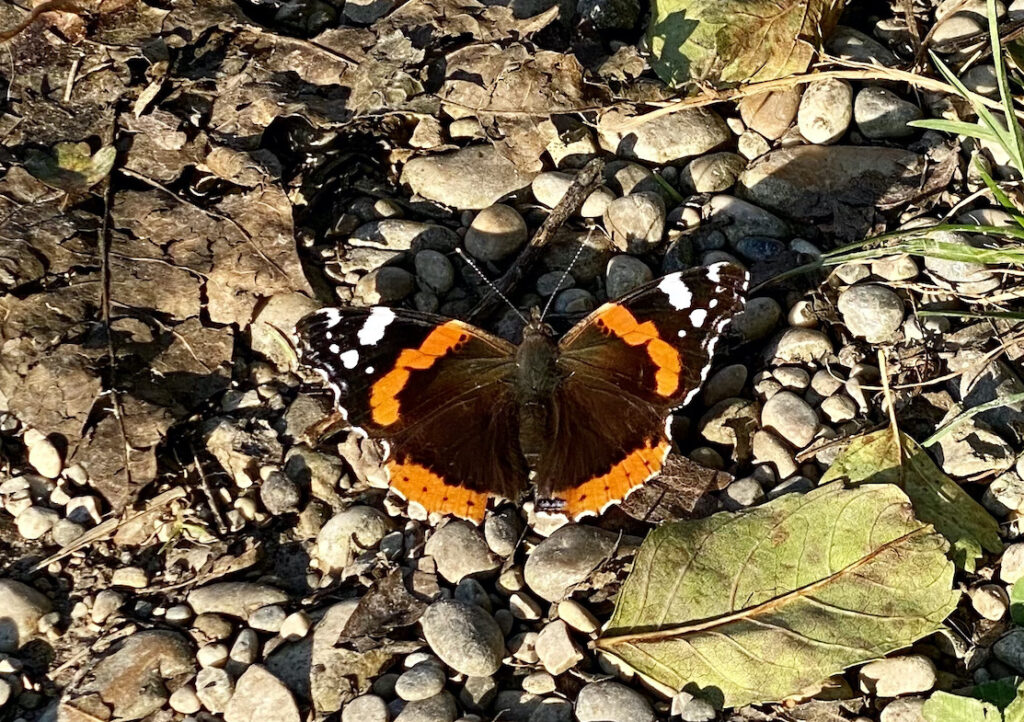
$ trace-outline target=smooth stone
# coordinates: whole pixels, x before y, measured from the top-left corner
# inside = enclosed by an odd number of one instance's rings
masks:
[[[773,365],[797,363],[816,363],[822,361],[833,352],[832,343],[824,333],[815,329],[803,328],[791,328],[785,330],[772,341],[765,350],[765,357]]]
[[[898,61],[897,57],[883,45],[869,36],[855,29],[841,25],[836,27],[825,43],[826,50],[832,55],[845,59],[888,66],[896,65]]]
[[[449,228],[435,224],[402,219],[384,219],[372,221],[358,227],[347,239],[346,245],[361,248],[384,250],[394,252],[418,252],[422,250],[432,250],[449,253],[459,245],[459,236]]]
[[[461,520],[449,522],[432,534],[425,544],[424,553],[433,558],[437,566],[438,573],[450,582],[456,583],[466,577],[494,572],[500,565],[500,561],[490,550],[483,535],[477,527]]]
[[[526,584],[539,596],[549,602],[555,602],[561,599],[569,588],[581,582],[611,554],[619,543],[630,545],[617,534],[593,527],[571,524],[559,528],[535,547],[527,559],[524,569]]]
[[[858,407],[855,401],[845,394],[839,393],[828,397],[821,402],[821,411],[831,423],[841,423],[852,420],[856,417]]]
[[[395,682],[395,693],[402,699],[408,701],[415,701],[427,699],[440,693],[444,688],[447,676],[437,663],[422,662],[403,672]]]
[[[787,223],[768,211],[744,200],[728,195],[721,194],[712,197],[707,205],[707,222],[722,225],[722,231],[730,243],[734,244],[743,238],[750,236],[760,236],[776,238],[787,238],[789,234],[789,227]]]
[[[981,64],[971,68],[960,78],[964,85],[971,91],[980,95],[990,97],[995,97],[998,93],[998,84],[995,65],[989,64]]]
[[[27,462],[41,475],[50,479],[56,479],[63,469],[63,460],[60,453],[54,444],[43,434],[33,435],[26,433],[25,438],[27,449]]]
[[[197,695],[207,711],[216,714],[222,714],[234,695],[234,684],[229,674],[223,669],[215,667],[205,667],[199,671],[195,681]]]
[[[499,670],[505,650],[503,635],[494,618],[479,607],[454,600],[442,600],[433,603],[426,610],[420,620],[424,636],[432,651],[450,667],[460,673],[472,676],[491,676]]]
[[[752,160],[766,154],[771,148],[770,143],[760,135],[750,130],[742,132],[737,141],[737,151],[745,160]]]
[[[743,477],[733,481],[721,494],[722,504],[725,509],[731,511],[738,511],[756,505],[765,499],[764,491],[759,481],[752,477]]]
[[[876,260],[871,265],[871,270],[873,274],[889,281],[896,281],[911,280],[919,274],[919,269],[916,261],[910,255],[903,254],[889,258]]]
[[[1013,584],[1024,577],[1024,543],[1019,542],[1007,546],[1004,550],[1000,562],[1000,569],[999,576],[1000,580],[1008,584]]]
[[[575,704],[575,713],[579,722],[655,722],[655,716],[650,704],[642,694],[619,682],[609,680],[586,684],[579,692]]]
[[[41,618],[52,610],[52,603],[45,595],[28,585],[9,579],[0,579],[0,610],[3,610],[0,619],[0,653],[13,653],[38,635],[38,625]]]
[[[443,692],[430,698],[406,703],[399,714],[395,717],[394,722],[454,722],[458,714],[457,706],[453,697],[448,692]]]
[[[783,90],[759,93],[745,97],[739,103],[740,116],[746,126],[768,139],[774,140],[782,137],[791,126],[796,117],[801,98],[801,90],[797,88],[790,88]]]
[[[355,287],[355,295],[368,305],[374,305],[392,303],[402,300],[413,293],[416,288],[415,276],[404,269],[396,266],[382,266],[371,271],[360,278]]]
[[[570,288],[558,294],[553,305],[556,312],[564,314],[572,314],[583,315],[595,309],[597,305],[596,300],[593,295],[585,289],[577,288]]]
[[[792,453],[783,441],[770,431],[762,429],[754,433],[752,447],[755,463],[766,463],[774,468],[779,479],[785,479],[795,474],[798,468]]]
[[[971,590],[970,597],[973,609],[982,617],[991,621],[998,621],[1004,617],[1009,607],[1009,599],[1006,589],[999,585],[990,583],[981,585]]]
[[[937,452],[941,468],[952,477],[967,478],[985,474],[998,473],[1006,470],[1013,466],[1015,458],[1015,452],[1000,436],[992,431],[977,418],[971,418],[960,423],[949,433],[942,437],[932,449]],[[957,406],[952,411],[959,410]]]
[[[644,122],[632,129],[624,131],[618,129],[617,125],[629,119],[628,115],[617,109],[604,113],[598,121],[599,142],[603,148],[623,158],[636,159],[657,164],[666,164],[705,154],[728,141],[731,134],[724,120],[715,112],[704,108],[680,111]]]
[[[383,537],[394,528],[391,520],[382,512],[375,508],[361,505],[355,505],[333,516],[320,530],[312,556],[319,562],[321,570],[329,572],[339,571],[351,564],[358,555],[377,546]]]
[[[452,263],[442,252],[427,249],[417,253],[414,259],[414,264],[417,278],[422,289],[438,295],[446,293],[453,287],[455,279],[455,273]]]
[[[962,289],[964,284],[983,284],[993,280],[993,274],[985,264],[967,261],[956,261],[930,257],[925,257],[924,262],[924,267],[932,276],[955,285]],[[976,245],[975,239],[965,233],[949,231],[940,231],[930,234],[932,239],[940,242],[968,246]]]
[[[553,208],[559,203],[576,180],[573,174],[556,171],[549,171],[537,175],[532,181],[531,188],[534,195],[538,202],[549,208]],[[599,186],[584,201],[578,213],[581,217],[586,218],[600,217],[608,206],[615,198],[615,194],[608,188],[604,186]]]
[[[706,700],[684,691],[673,696],[671,704],[671,713],[680,717],[683,722],[713,722],[717,717],[717,712],[712,704]]]
[[[819,426],[817,415],[814,410],[804,399],[789,391],[780,391],[765,402],[762,412],[762,425],[777,432],[781,438],[785,439],[798,448],[802,448],[810,444]]]
[[[385,701],[379,696],[372,694],[365,694],[349,701],[341,711],[341,722],[389,722],[389,715]]]
[[[757,262],[771,261],[786,252],[786,245],[782,240],[769,237],[749,236],[741,239],[735,243],[734,248],[737,253],[746,260]]]
[[[465,681],[459,693],[459,701],[468,709],[472,711],[482,711],[488,708],[494,700],[497,694],[497,684],[491,676],[468,676]]]
[[[178,688],[172,693],[168,699],[168,703],[172,710],[184,715],[193,715],[201,709],[202,704],[193,685],[188,684]]]
[[[801,134],[807,141],[817,144],[830,144],[841,138],[848,128],[853,114],[853,92],[851,84],[843,80],[829,78],[809,83],[802,97],[797,118],[798,127]]]
[[[875,86],[870,86],[858,91],[854,104],[854,118],[858,128],[865,137],[873,139],[901,138],[913,135],[917,130],[907,124],[922,117],[922,111],[917,105],[905,100],[886,88]]]
[[[990,513],[999,518],[1006,518],[1013,512],[1024,510],[1024,482],[1016,471],[1007,471],[996,478],[987,486],[982,497],[982,504]]]
[[[927,722],[922,711],[926,700],[914,697],[893,700],[883,708],[879,717],[879,722]]]
[[[571,599],[562,599],[557,606],[557,616],[571,627],[585,634],[595,633],[600,627],[600,623],[592,613],[578,601]]]
[[[992,651],[997,659],[1010,667],[1018,673],[1024,672],[1024,629],[1014,628],[994,643]]]
[[[907,655],[874,661],[863,666],[857,674],[862,692],[881,697],[896,697],[916,693],[929,691],[935,686],[937,679],[935,666],[930,659],[922,655]]]
[[[661,243],[664,233],[666,218],[666,206],[660,194],[648,192],[639,192],[613,200],[607,207],[604,213],[604,223],[613,243],[619,250],[634,253],[645,253]]]
[[[740,334],[745,341],[752,341],[760,339],[771,333],[778,323],[782,315],[782,310],[777,301],[769,297],[759,297],[748,300],[746,305],[742,311],[734,317],[731,323],[731,329]]]
[[[413,192],[425,198],[459,209],[483,209],[496,203],[504,197],[527,187],[535,175],[523,171],[489,144],[469,147],[455,151],[415,158],[406,163],[401,174],[401,181],[409,185]]]
[[[18,532],[24,539],[33,540],[41,538],[53,528],[60,520],[60,516],[56,511],[40,506],[30,506],[16,516],[15,523]]]
[[[750,441],[754,432],[759,426],[760,407],[755,401],[739,398],[727,398],[715,404],[700,418],[699,426],[701,434],[708,442],[735,447],[742,441],[744,446]]]
[[[224,722],[300,722],[301,717],[295,701],[289,689],[275,676],[262,666],[253,664],[249,666],[236,683],[234,693],[224,711]]]
[[[885,286],[873,284],[858,284],[847,289],[840,294],[837,305],[844,322],[851,333],[871,343],[884,343],[892,341],[902,325],[905,312],[903,301],[893,290]]]
[[[707,381],[702,390],[703,401],[706,406],[712,406],[722,400],[727,398],[739,396],[746,382],[749,372],[744,364],[731,364],[716,371]]]
[[[562,620],[556,620],[545,625],[538,634],[535,644],[535,650],[540,661],[546,671],[555,676],[565,673],[579,662],[583,660],[584,656],[570,635],[567,624]]]
[[[496,204],[483,209],[475,216],[466,233],[464,241],[467,252],[474,257],[483,261],[499,261],[518,251],[527,242],[528,230],[525,221],[518,211],[508,205]]]
[[[288,594],[270,585],[248,582],[220,582],[207,585],[194,590],[188,594],[188,603],[197,615],[215,613],[244,619],[259,608],[276,604],[286,604],[289,600]]]
[[[623,197],[638,192],[651,192],[662,193],[663,189],[652,171],[646,167],[630,161],[620,160],[613,160],[606,164],[603,174],[605,184],[615,192],[617,196]]]
[[[633,256],[625,254],[621,254],[614,257],[608,262],[606,270],[606,292],[609,300],[614,300],[647,283],[653,279],[653,272],[644,262]]]
[[[516,509],[511,506],[507,506],[487,516],[484,525],[484,535],[486,543],[492,552],[500,557],[508,557],[512,555],[518,545],[522,531],[522,525]]]
[[[684,167],[682,174],[682,182],[697,193],[718,193],[726,191],[734,186],[739,176],[748,164],[744,156],[729,152],[720,152],[697,157]]]

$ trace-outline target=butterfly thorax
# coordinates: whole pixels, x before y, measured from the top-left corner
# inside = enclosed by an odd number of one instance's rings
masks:
[[[549,427],[552,395],[559,382],[557,363],[557,347],[552,329],[535,318],[524,329],[522,341],[516,353],[516,393],[519,415],[519,437],[521,450],[530,468],[534,469],[550,438]]]

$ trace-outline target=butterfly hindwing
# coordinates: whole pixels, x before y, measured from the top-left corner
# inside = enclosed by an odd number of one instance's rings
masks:
[[[422,504],[428,510],[482,520],[489,493],[515,498],[525,487],[527,474],[518,447],[516,404],[510,379],[514,369],[515,346],[462,322],[405,310],[375,307],[371,308],[325,308],[306,317],[296,325],[301,362],[321,373],[335,393],[337,404],[353,426],[386,443],[392,455],[386,463],[393,488],[409,500]],[[491,419],[485,426],[478,423],[481,417]]]
[[[667,424],[671,411],[689,401],[708,374],[717,341],[731,318],[742,309],[747,280],[746,272],[734,264],[721,263],[668,275],[640,288],[617,301],[606,303],[577,325],[560,341],[558,365],[563,380],[555,394],[553,417],[559,420],[535,476],[539,498],[552,508],[560,508],[573,517],[598,512],[611,502],[620,500],[660,470],[671,446]]]

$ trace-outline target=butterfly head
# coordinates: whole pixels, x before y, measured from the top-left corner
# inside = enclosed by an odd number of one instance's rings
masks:
[[[531,310],[529,320],[524,331],[524,337],[529,336],[540,336],[550,338],[556,335],[555,330],[548,324],[544,322],[542,310],[534,306]]]

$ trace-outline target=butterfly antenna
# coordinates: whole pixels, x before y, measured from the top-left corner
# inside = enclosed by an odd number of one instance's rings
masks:
[[[456,252],[481,278],[498,297],[502,300],[517,314],[524,324],[529,324],[528,320],[500,289],[485,275],[477,265],[461,248],[457,248]]]
[[[562,285],[568,276],[572,268],[580,256],[585,244],[581,242],[570,262],[559,279],[554,291],[549,297],[540,316],[541,322],[547,314],[555,297],[562,289]],[[587,237],[588,242],[593,231],[591,230]]]

